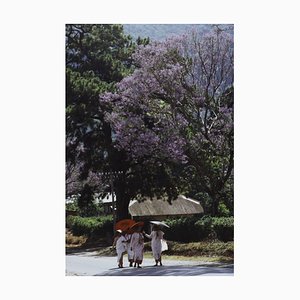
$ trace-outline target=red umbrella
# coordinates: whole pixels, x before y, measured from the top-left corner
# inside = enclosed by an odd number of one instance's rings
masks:
[[[119,230],[126,231],[133,225],[136,223],[134,220],[130,219],[125,219],[118,221],[115,226],[115,230]]]
[[[141,222],[138,222],[132,225],[129,229],[132,233],[136,228],[144,226],[144,222],[140,221]]]

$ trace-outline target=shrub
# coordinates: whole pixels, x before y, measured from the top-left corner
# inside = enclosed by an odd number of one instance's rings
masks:
[[[105,232],[110,232],[110,234],[113,230],[113,220],[112,216],[103,216],[101,217],[97,217],[96,219],[98,223],[95,227],[93,233],[98,236],[103,236],[107,233]]]
[[[76,216],[71,215],[67,217],[66,220],[66,226],[67,228],[71,228],[73,225],[75,221],[76,217]]]
[[[112,232],[113,228],[113,220],[111,216],[93,217],[92,217],[69,216],[67,219],[67,223],[73,234],[78,236],[79,235],[85,235],[90,237],[93,236],[105,236],[106,232]]]
[[[221,217],[219,218],[215,217],[213,218],[212,219],[212,224],[213,230],[216,234],[217,238],[222,241],[232,241],[234,236],[234,218],[232,217]]]
[[[186,242],[193,241],[197,241],[198,239],[198,235],[197,231],[198,231],[195,225],[195,222],[199,219],[195,217],[179,217],[181,218],[171,219],[166,220],[166,224],[167,224],[171,227],[167,230],[166,235],[167,239],[175,241]]]
[[[233,240],[234,226],[234,217],[216,217],[204,216],[202,217],[189,217],[171,218],[164,221],[171,227],[165,230],[165,236],[167,240],[182,242],[193,242],[206,240],[211,238],[226,242]],[[90,217],[68,216],[66,222],[68,227],[74,235],[85,235],[89,237],[106,237],[107,233],[112,233],[113,229],[113,221],[112,216]]]
[[[202,218],[195,223],[195,225],[197,229],[197,234],[198,240],[202,240],[207,238],[211,235],[213,234],[212,218],[209,216],[203,216]]]
[[[199,219],[199,217],[184,217],[169,219],[168,218],[165,222],[171,227],[166,230],[166,239],[174,241],[183,242],[190,242],[201,241],[207,239],[217,239],[221,241],[233,241],[233,217],[218,217],[204,216]]]
[[[230,210],[227,207],[225,203],[221,202],[218,207],[219,215],[225,217],[229,217],[231,213],[230,214]]]

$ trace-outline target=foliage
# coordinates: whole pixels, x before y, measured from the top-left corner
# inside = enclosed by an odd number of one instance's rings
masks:
[[[186,242],[200,241],[208,239],[216,239],[222,241],[233,241],[233,230],[234,226],[233,221],[233,217],[216,217],[204,216],[199,219],[198,217],[187,217],[175,218],[166,220],[166,223],[171,227],[166,230],[166,238],[173,241]]]
[[[216,234],[216,237],[220,240],[224,241],[228,241],[233,240],[234,234],[234,218],[232,217],[222,217],[220,218],[212,218],[212,224],[213,230]]]
[[[79,210],[77,203],[73,202],[71,203],[66,203],[66,210],[77,211]]]
[[[202,218],[196,217],[191,217],[171,218],[164,221],[171,227],[165,230],[165,238],[169,241],[188,242],[192,242],[210,240],[217,240],[225,242],[233,240],[233,235],[234,221],[233,217],[217,217],[203,216]],[[92,236],[105,237],[106,232],[112,233],[113,225],[112,216],[91,217],[69,216],[67,218],[67,227],[71,230],[74,235],[85,235],[90,237]]]
[[[98,101],[100,92],[115,91],[115,84],[131,72],[131,54],[135,47],[130,37],[124,35],[122,25],[96,24],[67,24],[66,29],[66,191],[67,195],[81,193],[78,204],[84,216],[95,214],[95,208],[92,202],[92,194],[96,192],[106,193],[109,186],[109,180],[104,176],[100,176],[99,172],[117,169],[127,169],[118,163],[124,161],[122,153],[112,148],[111,126],[104,119],[104,109]]]
[[[126,159],[126,153],[122,149],[118,149],[113,146],[113,137],[110,125],[104,118],[105,113],[111,112],[110,107],[98,101],[100,94],[106,91],[115,91],[115,84],[133,70],[131,55],[135,49],[136,45],[129,36],[124,35],[121,25],[75,25],[66,26],[66,114],[67,136],[66,190],[68,195],[76,193],[81,193],[78,203],[83,215],[88,216],[95,213],[92,201],[92,193],[99,192],[103,194],[108,193],[112,179],[116,196],[117,219],[128,217],[128,204],[130,199],[136,195],[137,191],[148,190],[151,183],[165,183],[164,176],[169,171],[159,172],[155,165],[150,168],[144,168]],[[102,174],[109,171],[118,171],[118,175],[111,178]],[[148,43],[148,39],[138,39],[137,44],[144,45]],[[153,180],[146,181],[140,180],[146,176]],[[160,178],[156,178],[155,174],[161,174]]]
[[[74,235],[80,236],[81,235],[91,236],[95,235],[100,236],[105,236],[106,232],[110,232],[111,233],[113,229],[113,223],[112,216],[92,217],[69,216],[67,219],[67,225]]]
[[[208,238],[215,238],[222,241],[229,241],[233,240],[234,224],[234,218],[232,217],[215,217],[205,216],[195,223],[196,228],[198,228],[201,237]]]
[[[123,27],[120,25],[98,24],[68,24],[66,27],[66,63],[68,67],[81,73],[93,71],[93,74],[103,82],[109,83],[120,81],[124,76],[128,74],[128,66],[130,66],[130,55],[132,52],[132,43],[131,39],[123,34]]]
[[[220,216],[229,217],[231,215],[230,211],[227,207],[225,203],[221,202],[219,204],[219,209],[218,207],[219,214]]]
[[[98,216],[102,214],[103,214],[104,210],[103,203],[100,201],[96,201],[95,195],[94,194],[92,195],[87,192],[83,190],[82,196],[83,194],[84,199],[83,200],[81,194],[72,197],[68,199],[68,201],[66,204],[66,208],[67,210],[76,211],[78,215],[82,217],[91,216]],[[93,199],[92,201],[90,200]]]
[[[196,186],[197,190],[208,194],[211,201],[209,208],[212,215],[219,215],[219,205],[225,193],[225,186],[233,176],[233,43],[232,36],[218,30],[206,36],[200,36],[195,33],[179,38],[170,39],[164,42],[153,42],[148,45],[139,47],[133,55],[134,63],[137,67],[133,74],[123,79],[117,86],[117,93],[105,93],[101,98],[101,103],[110,107],[111,112],[105,114],[105,120],[110,123],[115,132],[116,146],[120,149],[126,151],[130,160],[142,165],[177,164],[181,172],[186,172],[187,177],[181,175],[181,180],[177,177],[176,184],[173,188],[189,190],[189,186]],[[170,168],[171,174],[176,168]]]
[[[197,230],[197,235],[198,239],[202,240],[211,237],[215,237],[215,233],[213,230],[212,222],[212,218],[211,217],[206,215],[207,216],[203,216],[200,220],[196,221],[194,225]]]
[[[166,237],[168,240],[184,242],[197,241],[198,239],[198,230],[195,226],[195,222],[200,218],[196,217],[181,217],[179,218],[172,218],[168,219],[164,222],[170,226],[170,228],[166,230]]]
[[[122,79],[126,75],[130,73],[130,56],[133,50],[131,39],[123,34],[121,25],[80,25],[72,24],[66,26],[66,125],[67,167],[67,194],[75,193],[74,189],[68,190],[69,186],[68,178],[74,177],[71,183],[80,181],[87,178],[93,171],[96,172],[103,167],[105,154],[104,154],[111,142],[111,131],[109,125],[104,122],[103,115],[103,109],[98,100],[99,94],[108,91],[113,91],[115,83]],[[91,188],[96,185],[90,184]],[[80,190],[82,186],[77,187]]]
[[[110,178],[98,174],[107,171],[122,171],[121,175],[112,179],[116,195],[117,219],[128,217],[128,201],[138,195],[152,196],[166,193],[171,200],[181,192],[200,199],[205,195],[205,212],[214,215],[230,215],[233,211],[233,69],[232,61],[233,49],[232,37],[221,30],[207,36],[199,35],[195,32],[182,38],[173,39],[160,43],[139,39],[136,45],[129,36],[124,35],[121,25],[70,24],[66,26],[66,154],[66,187],[67,195],[81,193],[78,203],[82,215],[89,216],[96,214],[95,207],[92,201],[92,194],[96,192],[107,193],[110,183]]]

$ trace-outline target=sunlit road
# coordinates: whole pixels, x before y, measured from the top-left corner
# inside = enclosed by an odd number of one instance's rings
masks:
[[[149,258],[143,259],[142,269],[132,268],[128,268],[127,256],[124,257],[124,268],[121,269],[117,267],[116,257],[110,257],[96,256],[96,252],[81,252],[83,253],[70,254],[66,255],[66,275],[69,276],[198,276],[202,275],[209,276],[233,276],[233,265],[231,264],[202,263],[193,261],[189,261],[167,260],[163,261],[164,265],[156,267],[153,266],[154,260]]]

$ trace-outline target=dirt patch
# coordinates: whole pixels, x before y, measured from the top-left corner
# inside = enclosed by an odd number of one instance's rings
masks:
[[[99,249],[103,250],[104,249],[108,249],[110,245],[105,238],[94,237],[80,236],[73,235],[71,231],[70,230],[66,230],[66,254],[79,252],[94,251],[98,251]],[[104,252],[105,253],[108,251]]]

